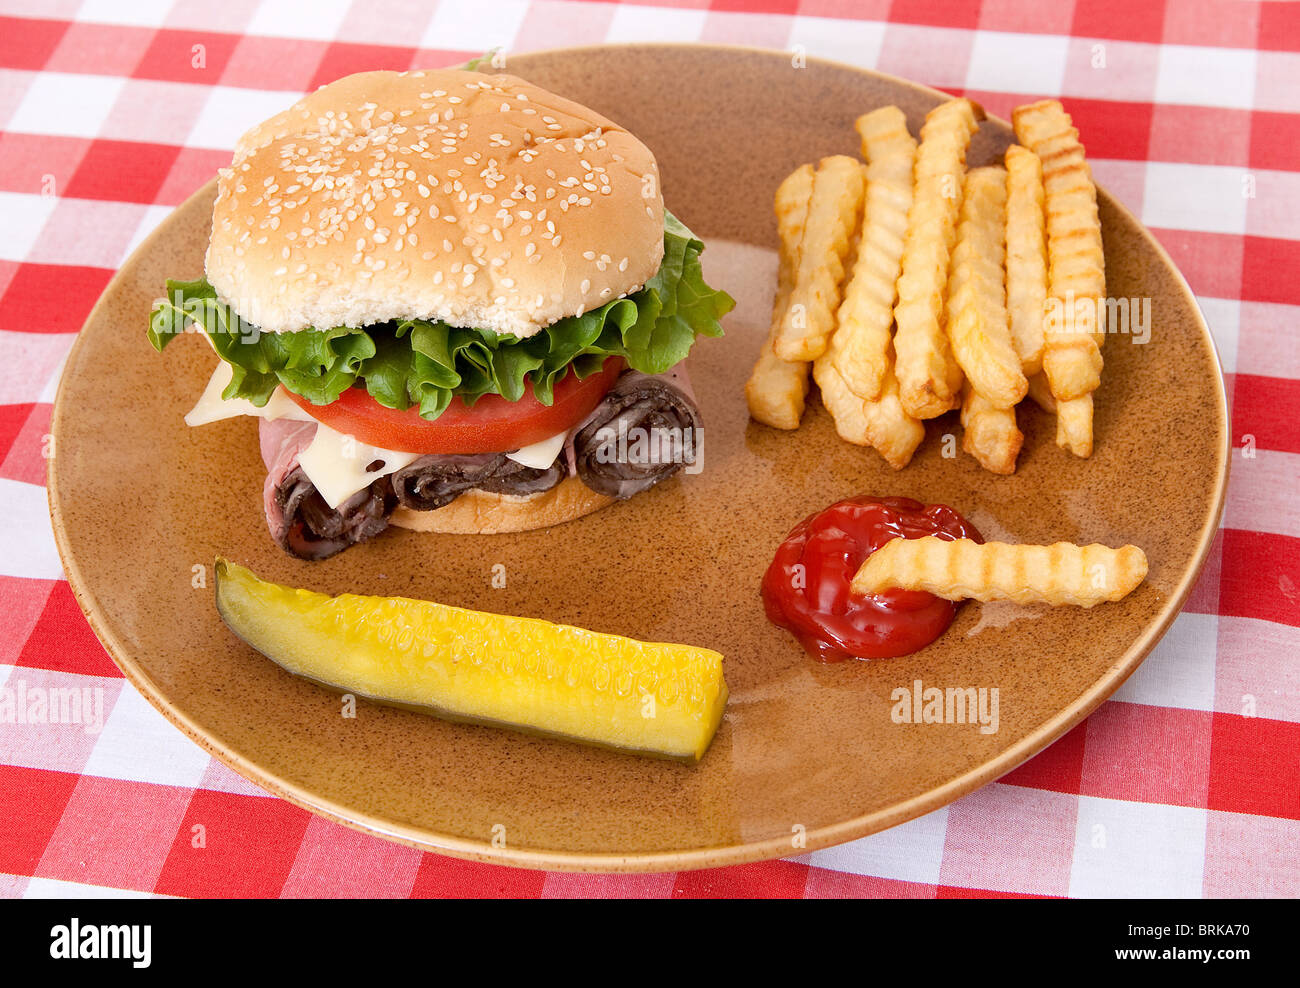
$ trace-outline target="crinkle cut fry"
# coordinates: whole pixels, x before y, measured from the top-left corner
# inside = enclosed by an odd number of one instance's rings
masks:
[[[1047,546],[992,542],[980,544],[968,539],[946,540],[929,536],[918,539],[897,538],[885,544],[867,559],[852,581],[853,593],[876,593],[889,589],[922,590],[950,600],[973,599],[984,601],[1006,599],[1024,603],[1044,602],[1054,605],[1068,604],[1089,607],[1101,602],[1120,600],[1144,580],[1149,567],[1143,550],[1130,544],[1116,550],[1100,544],[1081,546],[1062,542]]]
[[[866,161],[866,189],[861,236],[856,257],[838,313],[836,369],[850,389],[862,399],[875,400],[881,395],[891,357],[893,314],[909,211],[912,201],[912,185],[917,143],[907,129],[906,115],[896,106],[886,106],[859,117],[855,124],[861,139],[862,154]]]
[[[1010,409],[1026,395],[1028,385],[1013,343],[1005,298],[1004,240],[1005,236],[1006,173],[999,167],[973,168],[966,176],[956,244],[953,249],[947,291],[946,327],[953,352],[970,385],[991,406]]]
[[[895,347],[897,373],[903,406],[915,419],[933,418],[959,405],[962,373],[954,358],[943,325],[943,309],[950,257],[955,241],[966,150],[984,110],[965,98],[942,103],[928,114],[921,133],[914,172],[913,200],[909,215],[897,289]]]
[[[773,342],[776,357],[790,361],[811,361],[824,353],[835,327],[835,314],[841,302],[845,263],[850,253],[860,217],[865,188],[862,165],[852,157],[838,155],[821,159],[815,173],[804,232],[801,238],[792,294]]]
[[[806,361],[782,361],[773,350],[773,341],[788,307],[813,184],[814,169],[811,164],[805,164],[790,174],[779,186],[774,201],[780,246],[777,290],[774,299],[771,329],[746,386],[746,396],[751,415],[755,420],[776,428],[796,429],[803,414],[808,387],[809,365]]]
[[[1006,281],[1007,303],[1013,342],[1026,376],[1031,377],[1041,371],[1044,345],[1043,318],[1048,285],[1048,265],[1044,192],[1041,163],[1037,155],[1021,145],[1010,145],[1005,154],[1007,177],[1006,235]]]
[[[1050,314],[1045,336],[1043,367],[1058,405],[1057,444],[1081,457],[1092,455],[1092,393],[1098,387],[1103,363],[1100,348],[1106,333],[1101,321],[1105,296],[1104,256],[1096,192],[1077,131],[1058,100],[1045,100],[1014,109],[1013,122],[1019,142],[1034,151],[1042,161],[1048,242]]]

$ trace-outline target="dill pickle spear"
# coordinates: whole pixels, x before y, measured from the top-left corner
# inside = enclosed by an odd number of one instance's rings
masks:
[[[219,557],[216,563],[216,603],[223,621],[246,643],[288,671],[336,690],[453,720],[484,723],[654,756],[697,762],[708,747],[720,723],[728,694],[719,652],[680,644],[648,643],[535,619],[485,613],[421,600],[343,594],[335,597],[263,581],[247,569]]]

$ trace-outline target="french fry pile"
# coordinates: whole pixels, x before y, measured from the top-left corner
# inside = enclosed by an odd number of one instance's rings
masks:
[[[1018,144],[1008,148],[1002,165],[966,170],[966,150],[984,114],[978,103],[954,98],[928,113],[917,142],[908,131],[904,112],[893,106],[876,109],[855,121],[865,165],[843,154],[801,166],[781,184],[775,198],[781,261],[770,335],[745,389],[752,418],[779,429],[797,429],[805,406],[809,370],[842,439],[874,448],[894,470],[905,467],[924,438],[923,421],[960,408],[964,450],[992,473],[1012,474],[1024,439],[1016,420],[1016,405],[1027,396],[1057,420],[1057,444],[1084,458],[1092,452],[1092,395],[1100,381],[1105,328],[1098,324],[1098,303],[1106,294],[1096,191],[1077,132],[1060,103],[1052,99],[1019,107],[1012,113]]]

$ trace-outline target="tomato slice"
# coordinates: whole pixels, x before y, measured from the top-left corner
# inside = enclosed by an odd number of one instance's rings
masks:
[[[624,359],[618,357],[607,359],[600,371],[580,380],[571,370],[555,383],[553,404],[546,406],[534,396],[531,381],[525,381],[525,394],[514,403],[497,394],[482,395],[471,408],[455,395],[446,410],[434,421],[422,419],[415,405],[403,410],[390,409],[378,403],[361,387],[348,388],[335,402],[321,406],[290,392],[288,397],[317,421],[367,444],[388,450],[428,454],[510,452],[572,428],[596,408],[624,368]]]

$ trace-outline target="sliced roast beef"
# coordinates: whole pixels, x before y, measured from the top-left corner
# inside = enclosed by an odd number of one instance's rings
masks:
[[[592,490],[620,499],[631,497],[676,473],[685,466],[700,463],[701,418],[695,398],[683,371],[677,368],[665,374],[649,375],[627,370],[579,429],[572,440],[572,452],[578,477]]]
[[[388,477],[382,478],[331,509],[298,465],[299,456],[311,442],[316,430],[316,423],[282,420],[260,423],[260,447],[268,472],[264,488],[264,507],[272,539],[290,554],[306,559],[324,559],[383,531],[397,502]]]
[[[512,460],[504,453],[425,455],[391,475],[392,484],[397,500],[402,506],[415,510],[431,510],[444,506],[466,491],[476,488],[500,494],[527,495],[548,490],[561,482],[567,473],[564,461],[560,457],[547,468],[531,468]]]

